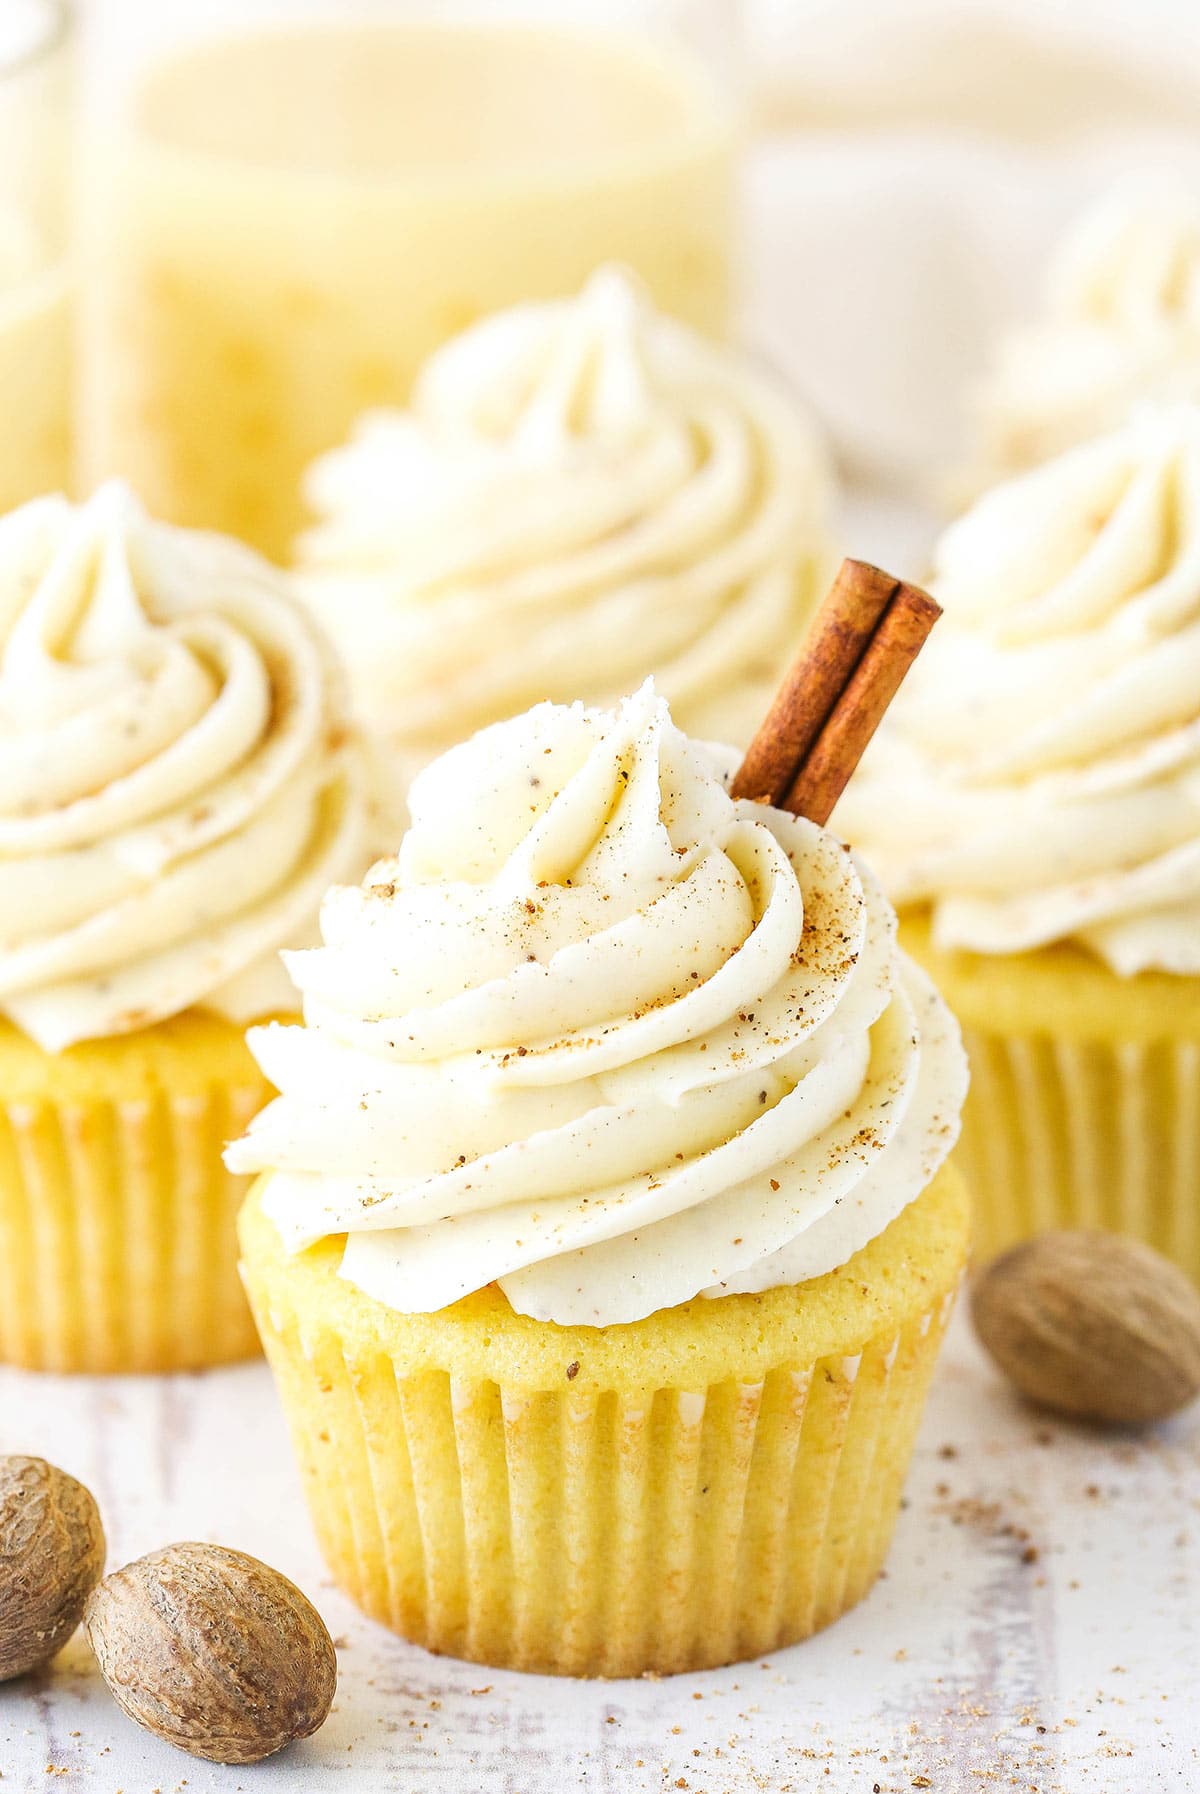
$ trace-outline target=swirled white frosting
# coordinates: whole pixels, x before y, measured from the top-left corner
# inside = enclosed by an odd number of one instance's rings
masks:
[[[56,496],[34,501],[0,520],[0,1011],[48,1050],[144,1026],[198,1004],[243,1020],[295,1002],[276,950],[309,934],[325,887],[361,867],[363,824],[357,751],[347,738],[339,681],[328,650],[273,568],[230,540],[153,523],[126,490],[114,484],[79,508]]]
[[[762,715],[830,568],[825,522],[829,482],[825,458],[807,421],[745,359],[654,312],[628,276],[608,267],[571,300],[523,305],[490,317],[435,353],[417,383],[410,411],[367,415],[348,444],[314,464],[306,494],[320,521],[297,545],[301,589],[341,646],[363,714],[400,751],[410,771],[479,727],[543,700],[611,702],[653,670],[681,725],[694,734],[744,743]]]
[[[836,812],[837,827],[870,857],[896,903],[931,902],[936,944],[986,953],[1020,952],[1070,938],[1095,952],[1120,974],[1150,969],[1200,973],[1200,406],[1146,408],[1125,428],[998,488],[946,532],[936,553],[933,581],[946,614]]]
[[[264,1204],[291,1248],[345,1231],[343,1275],[396,1310],[430,1312],[496,1280],[519,1311],[564,1323],[621,1323],[691,1298],[800,1282],[844,1262],[923,1189],[955,1141],[966,1070],[956,1027],[935,991],[895,948],[895,915],[867,872],[831,834],[779,811],[729,799],[713,757],[674,728],[664,701],[648,686],[613,712],[544,704],[455,748],[418,778],[411,793],[412,825],[397,859],[376,866],[363,887],[332,891],[322,911],[323,948],[288,956],[308,1025],[253,1030],[251,1048],[281,1093],[226,1156],[237,1171],[272,1170]]]
[[[1123,182],[1085,214],[1057,251],[1049,272],[1047,316],[1004,341],[979,397],[978,408],[985,458],[1001,474],[1033,465],[1124,422],[1133,404],[1148,399],[1200,395],[1200,202],[1171,182]]]

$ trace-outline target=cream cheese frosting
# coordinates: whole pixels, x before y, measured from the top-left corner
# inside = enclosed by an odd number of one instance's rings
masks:
[[[401,752],[410,771],[476,729],[545,698],[610,703],[652,670],[688,732],[744,744],[763,713],[831,567],[826,528],[830,475],[809,422],[745,359],[655,312],[628,275],[606,267],[572,300],[522,305],[488,318],[445,346],[426,363],[407,412],[369,414],[347,444],[313,465],[305,494],[319,521],[296,545],[301,589],[342,647],[362,712]]]
[[[935,945],[984,953],[1018,952],[1070,940],[1095,953],[1120,975],[1147,970],[1200,973],[1200,405],[1144,408],[1127,426],[994,490],[945,533],[936,552],[932,586],[944,607],[944,617],[835,813],[837,827],[869,856],[897,904],[931,903]]]
[[[145,1026],[198,1004],[243,1021],[295,1002],[277,950],[310,936],[325,887],[361,869],[364,834],[361,757],[348,732],[340,680],[329,649],[274,569],[235,542],[152,522],[125,488],[110,484],[79,508],[59,496],[35,500],[0,520],[0,1012],[48,1050]]]
[[[986,462],[1001,474],[1031,466],[1122,423],[1133,405],[1146,399],[1200,396],[1200,202],[1184,188],[1170,181],[1142,179],[1120,183],[1087,211],[1062,243],[1049,271],[1046,316],[1005,340],[979,396],[978,411]]]
[[[263,1203],[290,1249],[345,1232],[342,1276],[399,1312],[432,1312],[495,1280],[519,1312],[562,1323],[620,1324],[693,1298],[802,1282],[846,1261],[922,1191],[954,1143],[967,1074],[957,1027],[929,982],[895,947],[895,915],[869,872],[831,834],[800,818],[726,795],[734,756],[688,741],[649,684],[613,711],[545,703],[456,747],[418,777],[411,792],[412,825],[395,859],[377,864],[361,887],[333,890],[321,911],[323,947],[286,956],[304,1002],[305,1025],[253,1029],[251,1048],[280,1093],[226,1155],[234,1171],[271,1171]]]

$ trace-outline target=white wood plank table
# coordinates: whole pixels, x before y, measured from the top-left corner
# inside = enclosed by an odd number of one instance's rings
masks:
[[[1105,1435],[1043,1419],[1017,1403],[982,1356],[960,1311],[935,1383],[887,1575],[864,1605],[822,1636],[767,1661],[668,1681],[580,1684],[505,1674],[431,1657],[365,1621],[330,1585],[313,1545],[269,1376],[261,1364],[194,1377],[88,1380],[0,1372],[0,1449],[42,1453],[85,1480],[100,1500],[110,1540],[110,1566],[177,1538],[210,1539],[246,1549],[283,1569],[313,1596],[339,1642],[340,1685],[333,1715],[317,1736],[258,1769],[218,1769],[177,1753],[134,1728],[114,1707],[79,1636],[47,1673],[0,1687],[0,1793],[227,1794],[238,1789],[320,1794],[656,1794],[665,1789],[701,1794],[874,1794],[988,1794],[991,1789],[1056,1794],[1136,1794],[1200,1788],[1197,1602],[1200,1597],[1200,1409],[1146,1437]]]

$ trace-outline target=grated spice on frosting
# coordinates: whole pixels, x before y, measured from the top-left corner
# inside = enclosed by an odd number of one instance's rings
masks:
[[[110,484],[79,508],[58,496],[33,501],[0,520],[0,1012],[51,1052],[83,1039],[128,1032],[199,1004],[244,1022],[294,1001],[276,953],[310,935],[325,887],[362,865],[364,825],[358,750],[348,733],[339,678],[328,649],[275,570],[232,540],[153,523],[125,488]]]
[[[955,1140],[967,1073],[957,1028],[930,984],[895,948],[895,915],[866,869],[830,834],[801,818],[726,795],[732,761],[685,738],[650,685],[612,711],[543,704],[456,747],[417,778],[411,793],[412,825],[396,858],[377,864],[361,887],[331,891],[322,910],[323,947],[286,956],[303,999],[305,1024],[252,1030],[251,1049],[280,1094],[226,1155],[234,1171],[271,1171],[263,1202],[290,1250],[345,1232],[342,1276],[399,1312],[430,1312],[496,1280],[519,1312],[562,1323],[619,1324],[694,1298],[802,1282],[846,1261],[925,1188]]]
[[[1006,954],[1072,940],[1119,972],[1200,973],[1200,405],[1146,407],[1125,427],[994,490],[945,533],[936,551],[932,588],[945,608],[940,624],[836,812],[837,827],[866,852],[897,904],[930,903],[936,946]]]
[[[296,545],[301,590],[340,643],[363,716],[397,750],[408,773],[474,730],[548,697],[610,704],[653,669],[681,725],[693,734],[745,744],[762,715],[830,569],[827,527],[830,479],[823,451],[805,417],[742,357],[655,312],[629,275],[605,267],[573,299],[519,306],[487,318],[435,353],[418,380],[409,411],[366,415],[348,444],[320,459],[309,472],[305,494],[319,521]]]

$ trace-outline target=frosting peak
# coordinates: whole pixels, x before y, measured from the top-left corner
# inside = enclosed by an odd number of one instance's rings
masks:
[[[1200,395],[1200,203],[1175,181],[1139,179],[1122,182],[1084,214],[1061,245],[1049,271],[1046,316],[1012,335],[1004,344],[980,396],[979,410],[986,458],[1001,473],[1033,465],[1121,423],[1133,405],[1144,400]]]
[[[245,1018],[288,1001],[273,964],[277,948],[310,928],[326,883],[354,869],[362,826],[356,751],[347,738],[335,670],[320,639],[268,564],[228,540],[153,524],[125,489],[113,484],[78,509],[62,498],[38,499],[0,521],[0,1010],[47,1049],[143,1026],[199,1003]]]
[[[867,872],[823,829],[767,807],[731,801],[711,752],[684,738],[649,685],[611,712],[545,704],[454,749],[417,779],[411,793],[412,825],[397,859],[377,864],[361,888],[332,891],[322,911],[323,948],[288,956],[308,1025],[254,1030],[251,1047],[281,1094],[227,1155],[235,1170],[272,1170],[265,1206],[293,1249],[327,1233],[348,1233],[342,1274],[400,1311],[435,1310],[496,1279],[519,1311],[562,1322],[615,1324],[694,1297],[800,1281],[843,1262],[921,1191],[953,1143],[966,1073],[954,1026],[934,992],[894,948],[894,916]]]
[[[453,349],[431,359],[420,383],[420,409],[432,427],[450,436],[462,430],[482,444],[488,440],[536,463],[545,458],[553,465],[563,453],[595,443],[614,448],[637,441],[655,404],[654,377],[645,339],[650,312],[645,298],[626,276],[614,268],[602,268],[591,278],[574,305],[548,321],[532,306],[501,315],[512,324],[507,357],[497,356],[496,321],[466,333]]]
[[[946,615],[837,812],[838,825],[868,853],[897,902],[930,901],[937,944],[986,952],[1019,951],[1073,938],[1120,971],[1200,971],[1200,406],[1146,408],[1124,428],[996,489],[946,532],[936,552],[933,585]]]
[[[407,411],[367,415],[348,444],[314,464],[306,492],[319,521],[297,544],[302,591],[343,643],[359,705],[414,767],[476,727],[514,714],[546,695],[610,702],[653,667],[681,720],[692,732],[746,738],[765,707],[825,572],[828,474],[808,423],[743,358],[656,313],[629,276],[602,268],[575,299],[523,305],[489,317],[439,350],[425,366]]]

